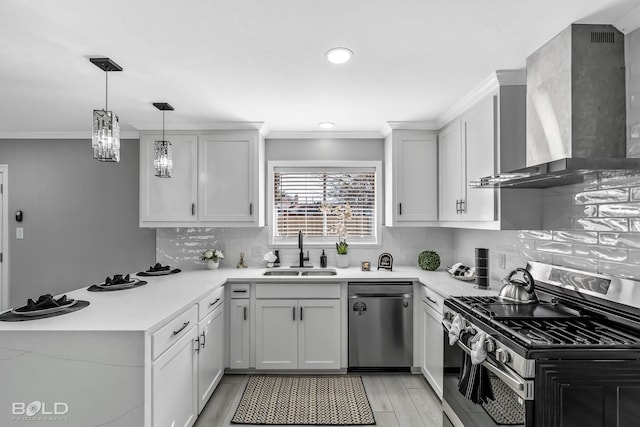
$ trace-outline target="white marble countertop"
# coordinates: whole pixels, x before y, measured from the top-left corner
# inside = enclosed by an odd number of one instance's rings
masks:
[[[418,281],[428,286],[446,298],[452,295],[496,295],[500,285],[496,283],[488,290],[476,289],[474,283],[456,280],[444,271],[425,271],[413,266],[395,266],[393,271],[361,271],[359,267],[336,269],[336,276],[309,277],[289,276],[263,276],[264,268],[231,269],[184,271],[178,274],[158,277],[143,277],[149,284],[139,287],[121,291],[103,292],[88,292],[85,287],[65,294],[70,298],[89,301],[90,305],[86,308],[65,315],[43,319],[18,322],[0,322],[0,331],[149,331],[165,320],[183,311],[211,291],[227,282],[286,283],[321,283],[369,280]]]

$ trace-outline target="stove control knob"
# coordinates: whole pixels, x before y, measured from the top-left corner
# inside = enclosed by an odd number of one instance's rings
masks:
[[[495,342],[495,340],[488,336],[485,342],[485,349],[488,353],[492,353],[494,352],[496,347]]]
[[[496,357],[498,361],[504,364],[506,364],[510,362],[511,361],[511,357],[510,353],[506,350],[502,348],[496,350]]]
[[[444,314],[444,318],[445,320],[450,322],[452,321],[454,317],[453,313],[449,312],[445,312]]]

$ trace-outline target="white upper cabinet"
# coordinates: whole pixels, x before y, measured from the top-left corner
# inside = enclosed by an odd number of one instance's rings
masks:
[[[441,120],[445,124],[439,134],[439,225],[449,227],[489,229],[540,229],[542,217],[539,213],[540,191],[536,189],[517,189],[469,188],[469,181],[525,167],[525,137],[526,90],[524,71],[498,71],[449,110]]]
[[[146,222],[159,222],[182,223],[192,222],[196,220],[197,187],[197,135],[172,135],[165,137],[171,140],[173,155],[174,172],[172,178],[160,178],[155,176],[154,162],[154,141],[162,139],[161,133],[145,133],[140,136],[140,218],[141,227]]]
[[[437,143],[437,138],[434,132],[422,130],[393,129],[385,140],[385,226],[419,226],[432,225],[438,218],[438,209],[437,196],[438,192]]]
[[[264,140],[257,130],[231,130],[226,131],[196,131],[179,135],[170,133],[165,137],[171,141],[173,150],[173,176],[169,178],[155,178],[153,165],[154,151],[154,140],[161,138],[158,132],[141,132],[140,175],[140,227],[215,226],[264,226]]]
[[[252,225],[257,225],[258,211],[258,184],[256,180],[258,165],[258,133],[250,131],[229,131],[202,135],[199,142],[198,164],[199,184],[198,190],[200,202],[198,209],[198,220],[203,222],[230,223],[242,223],[247,226]]]

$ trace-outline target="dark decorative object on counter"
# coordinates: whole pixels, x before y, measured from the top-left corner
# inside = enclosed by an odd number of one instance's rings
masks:
[[[275,248],[274,253],[276,257],[276,261],[275,259],[273,266],[276,267],[280,267],[280,265],[279,250]]]
[[[476,283],[478,288],[487,289],[489,288],[489,248],[476,248],[475,251],[476,277]]]
[[[368,261],[362,261],[361,264],[361,270],[364,271],[370,271],[371,269],[371,263]]]
[[[41,295],[35,302],[33,299],[28,299],[27,304],[24,306],[10,310],[0,315],[0,321],[7,321],[11,322],[29,320],[33,320],[57,316],[79,310],[89,305],[90,302],[71,299],[68,299],[66,295],[56,299],[50,294]]]
[[[378,261],[378,270],[382,269],[386,269],[387,270],[392,271],[393,261],[393,257],[388,253],[383,253],[379,256]]]
[[[441,262],[440,257],[437,252],[430,250],[425,250],[420,253],[418,257],[418,263],[419,267],[423,269],[423,270],[434,271],[439,267]]]
[[[109,277],[106,278],[104,283],[95,284],[86,289],[91,292],[113,291],[129,289],[145,285],[148,283],[146,281],[142,281],[136,278],[131,278],[128,274],[124,277],[120,274],[116,274],[112,279]]]
[[[320,267],[322,268],[326,268],[327,266],[327,257],[324,250],[323,250],[321,255],[320,258]]]
[[[177,269],[173,269],[168,265],[163,267],[160,263],[156,263],[156,264],[145,271],[137,273],[138,276],[144,276],[142,277],[151,276],[160,276],[179,273],[182,270],[175,268]]]

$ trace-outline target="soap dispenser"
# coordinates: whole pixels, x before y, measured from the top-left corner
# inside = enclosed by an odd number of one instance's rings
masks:
[[[326,268],[327,266],[327,257],[324,250],[323,250],[321,255],[320,258],[320,265],[322,268]]]

